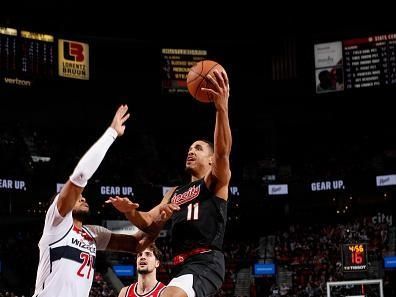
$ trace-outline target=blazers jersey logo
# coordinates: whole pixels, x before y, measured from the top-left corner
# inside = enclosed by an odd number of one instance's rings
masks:
[[[199,195],[200,191],[200,185],[196,186],[195,185],[191,187],[186,191],[184,193],[176,194],[172,197],[171,202],[177,204],[177,205],[181,205],[190,201],[194,199]]]

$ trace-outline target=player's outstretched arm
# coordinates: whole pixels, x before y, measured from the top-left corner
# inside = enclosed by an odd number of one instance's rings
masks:
[[[214,191],[217,196],[226,200],[228,199],[228,186],[231,176],[229,159],[232,143],[232,138],[228,115],[229,81],[225,71],[219,72],[215,69],[214,73],[215,77],[208,75],[208,78],[213,86],[213,88],[207,88],[202,90],[212,94],[213,101],[216,108],[216,120],[214,132],[214,151],[213,162],[211,171],[205,180]]]
[[[125,131],[125,121],[129,118],[128,107],[127,105],[121,105],[116,112],[109,128],[105,132],[85,154],[80,160],[69,179],[61,190],[57,203],[57,207],[60,214],[64,216],[72,210],[76,202],[79,198],[90,177],[92,176],[99,166],[108,150],[116,138],[123,135]]]
[[[139,229],[149,234],[154,235],[159,233],[166,222],[172,215],[174,211],[178,211],[180,209],[179,206],[173,203],[169,203],[170,198],[173,193],[175,189],[175,187],[166,193],[161,203],[156,206],[148,212],[138,211],[139,204],[134,203],[127,198],[118,196],[114,197],[110,197],[105,203],[110,203],[119,211],[125,214],[126,218]]]

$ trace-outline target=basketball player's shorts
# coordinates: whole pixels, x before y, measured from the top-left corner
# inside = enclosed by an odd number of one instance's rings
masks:
[[[212,250],[207,252],[194,255],[189,257],[181,264],[173,266],[172,271],[172,279],[167,286],[175,286],[181,288],[186,292],[188,297],[205,297],[214,295],[221,287],[225,277],[225,265],[224,254],[220,251]]]

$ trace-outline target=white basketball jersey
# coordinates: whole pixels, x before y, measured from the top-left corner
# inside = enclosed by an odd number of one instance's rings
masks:
[[[43,234],[39,242],[40,258],[38,267],[34,297],[88,297],[91,288],[94,272],[96,254],[96,250],[105,250],[110,239],[111,233],[108,229],[98,226],[83,226],[81,230],[73,225],[72,211],[64,217],[60,215],[57,207],[58,195],[48,210],[46,216]]]

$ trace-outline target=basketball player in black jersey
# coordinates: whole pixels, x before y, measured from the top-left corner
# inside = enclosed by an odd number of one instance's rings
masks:
[[[160,297],[201,297],[214,295],[221,286],[224,279],[225,271],[224,257],[222,247],[227,215],[227,204],[229,183],[231,176],[229,161],[232,139],[228,115],[229,82],[225,72],[214,72],[215,77],[208,77],[213,85],[212,89],[201,89],[213,95],[213,102],[216,108],[216,122],[214,132],[214,146],[209,142],[202,140],[195,141],[189,148],[186,163],[186,171],[191,174],[191,182],[186,185],[172,189],[166,194],[161,203],[148,212],[137,211],[138,204],[132,202],[126,198],[116,197],[110,197],[107,202],[113,204],[119,211],[123,212],[132,223],[145,232],[159,232],[163,226],[163,222],[157,223],[153,218],[161,214],[165,217],[169,217],[169,212],[175,212],[170,217],[171,223],[171,243],[174,265],[172,273],[172,279]],[[177,204],[181,209],[172,208],[165,211],[160,210],[160,206],[168,203]]]

